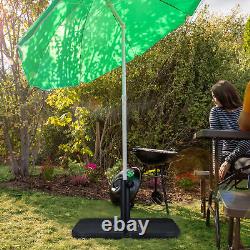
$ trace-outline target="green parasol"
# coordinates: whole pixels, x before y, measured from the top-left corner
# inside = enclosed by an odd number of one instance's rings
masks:
[[[30,85],[49,90],[55,88],[73,86],[77,85],[81,82],[90,82],[102,75],[121,65],[122,61],[121,53],[121,44],[122,34],[119,22],[113,14],[105,0],[54,0],[50,6],[45,10],[37,21],[32,26],[18,44],[18,49],[24,71]],[[200,0],[118,0],[113,0],[113,6],[121,20],[126,26],[126,61],[128,62],[136,56],[144,53],[148,48],[152,47],[155,43],[185,22],[187,16],[192,15]]]
[[[24,71],[30,85],[46,90],[63,87],[75,86],[82,82],[87,83],[112,70],[122,65],[122,123],[123,173],[122,194],[121,217],[126,221],[129,217],[128,211],[125,211],[128,205],[127,192],[127,113],[126,78],[126,64],[137,56],[142,54],[162,38],[185,22],[187,16],[191,16],[199,4],[200,0],[82,0],[54,0],[48,8],[44,11],[40,17],[31,27],[18,44],[18,49]]]

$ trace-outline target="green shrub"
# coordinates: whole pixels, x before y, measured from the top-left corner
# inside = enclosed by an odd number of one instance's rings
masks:
[[[54,167],[49,165],[44,165],[46,166],[42,166],[41,169],[41,174],[44,180],[49,181],[53,179],[54,175]]]
[[[113,179],[121,170],[122,165],[122,161],[121,160],[117,160],[113,166],[107,169],[106,173],[105,171],[105,175],[107,178],[109,183],[111,183]]]
[[[96,183],[99,176],[98,169],[97,170],[97,165],[94,163],[91,162],[87,164],[84,167],[84,171],[89,180],[90,181],[95,183],[95,181]]]
[[[75,161],[77,160],[71,160],[69,157],[68,162],[68,167],[67,169],[69,173],[69,175],[82,175],[84,172],[83,164],[80,162]]]
[[[43,141],[41,151],[39,154],[37,163],[39,164],[45,159],[49,157],[54,163],[57,163],[61,153],[59,149],[59,145],[66,143],[67,139],[66,137],[65,130],[63,127],[58,127],[50,125],[45,125],[42,131],[42,136],[41,136]]]
[[[194,185],[197,180],[196,176],[194,176],[192,172],[183,172],[185,173],[178,174],[176,177],[176,179],[177,185],[185,190],[189,190],[193,188]]]
[[[9,166],[1,165],[0,166],[0,182],[3,181],[7,181],[13,179],[14,176],[13,175]]]
[[[188,179],[184,179],[186,178],[182,179],[177,182],[178,186],[186,190],[189,190],[193,188],[194,184],[192,180]]]

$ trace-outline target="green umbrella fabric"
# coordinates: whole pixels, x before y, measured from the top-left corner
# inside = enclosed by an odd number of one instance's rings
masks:
[[[54,0],[51,4],[31,27],[18,44],[18,49],[24,71],[30,85],[47,90],[62,87],[75,86],[82,82],[86,83],[92,81],[102,75],[120,66],[122,61],[121,53],[121,29],[119,24],[108,7],[105,0]],[[142,54],[151,47],[158,41],[185,22],[187,16],[191,16],[201,0],[112,0],[114,7],[124,23],[126,24],[126,61],[128,62],[137,56]]]

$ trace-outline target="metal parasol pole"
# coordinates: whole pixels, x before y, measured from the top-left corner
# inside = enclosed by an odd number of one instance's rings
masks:
[[[121,19],[119,15],[115,9],[112,3],[112,2],[107,0],[106,2],[108,7],[111,11],[114,16],[119,23],[121,28],[122,34],[122,151],[123,173],[122,190],[121,199],[121,217],[124,221],[128,220],[130,216],[129,197],[129,188],[127,184],[127,101],[126,80],[126,53],[125,34],[126,28],[125,24]]]

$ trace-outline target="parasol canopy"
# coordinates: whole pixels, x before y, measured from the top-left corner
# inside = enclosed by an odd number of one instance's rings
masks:
[[[122,64],[122,50],[121,46],[122,34],[119,22],[110,10],[108,5],[110,1],[102,0],[54,0],[31,27],[18,44],[18,50],[22,63],[25,74],[30,85],[47,90],[62,87],[75,86],[82,82],[87,83],[116,68]],[[114,8],[123,22],[126,26],[126,62],[130,61],[137,56],[142,54],[157,42],[185,22],[187,16],[191,16],[196,8],[200,0],[111,0]]]

